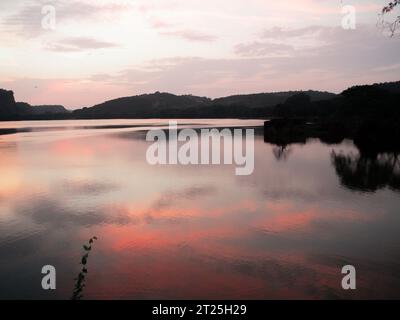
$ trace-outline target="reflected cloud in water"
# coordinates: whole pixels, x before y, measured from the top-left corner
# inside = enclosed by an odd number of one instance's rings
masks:
[[[100,237],[90,257],[90,272],[86,277],[85,299],[226,298],[398,298],[400,290],[399,256],[400,238],[398,234],[400,201],[395,180],[398,173],[398,163],[390,170],[393,159],[389,154],[365,161],[351,142],[327,145],[315,140],[282,146],[265,143],[262,130],[256,130],[255,149],[255,172],[250,176],[235,177],[230,166],[149,166],[144,157],[148,146],[142,127],[157,124],[113,121],[97,125],[112,127],[96,129],[89,135],[82,134],[82,129],[60,131],[50,139],[35,132],[1,136],[0,172],[5,179],[0,179],[0,284],[0,298],[70,298],[74,285],[73,279],[80,271],[81,245],[94,235]],[[342,264],[357,264],[359,280],[357,292],[348,293],[340,288]],[[41,266],[52,263],[57,269],[57,293],[44,292],[40,287]],[[250,125],[245,122],[230,120],[230,124],[225,121],[211,124],[230,127]],[[202,126],[188,120],[186,126]],[[352,192],[356,188],[370,192]],[[379,172],[381,177],[374,177],[372,172]],[[22,123],[20,127],[33,127]]]

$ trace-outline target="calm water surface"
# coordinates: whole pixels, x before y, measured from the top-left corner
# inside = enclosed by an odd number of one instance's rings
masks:
[[[371,163],[359,159],[357,150],[349,140],[337,145],[326,145],[316,140],[284,148],[265,143],[261,126],[257,129],[255,145],[255,170],[251,176],[235,176],[233,166],[150,166],[144,157],[149,143],[145,141],[145,130],[166,124],[166,120],[106,120],[98,121],[0,122],[0,254],[0,298],[71,298],[74,280],[81,268],[82,245],[92,236],[98,237],[89,258],[84,298],[89,299],[197,299],[304,298],[400,298],[400,220],[399,165],[392,155],[385,155],[373,163],[373,173],[367,174]],[[262,121],[216,120],[179,120],[181,127],[205,127],[260,126]],[[350,292],[341,289],[341,268],[349,263],[357,268],[357,290]],[[48,264],[55,265],[57,272],[57,291],[41,290],[41,267]]]

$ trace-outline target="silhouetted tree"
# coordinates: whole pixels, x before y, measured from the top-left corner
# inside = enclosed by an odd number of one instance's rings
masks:
[[[288,98],[284,103],[277,106],[275,110],[275,114],[281,116],[291,117],[302,116],[308,116],[311,112],[310,107],[311,109],[311,100],[310,96],[305,93],[298,93]]]
[[[388,5],[383,8],[383,13],[391,12],[396,6],[400,4],[400,0],[395,0],[391,2]]]
[[[400,16],[397,16],[395,20],[391,22],[387,22],[385,19],[385,15],[386,15],[392,12],[396,7],[400,6],[400,0],[394,0],[390,2],[389,2],[387,6],[385,6],[382,10],[381,16],[381,20],[380,22],[383,28],[388,30],[391,34],[391,36],[394,36],[397,30],[399,29],[400,25]]]

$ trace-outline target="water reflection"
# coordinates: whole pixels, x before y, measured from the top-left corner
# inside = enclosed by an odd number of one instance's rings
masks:
[[[350,154],[346,155],[341,153],[337,154],[333,150],[332,155],[332,161],[336,171],[340,179],[340,183],[344,186],[350,189],[368,192],[374,192],[383,188],[388,187],[396,191],[400,191],[400,162],[397,154],[381,154],[374,157],[365,157],[361,155],[356,155]]]
[[[287,160],[292,150],[289,145],[279,145],[273,147],[273,153],[275,157],[278,161],[283,160]]]
[[[331,150],[331,154],[332,164],[339,179],[342,186],[352,190],[356,190],[366,192],[374,192],[380,189],[388,187],[395,191],[400,191],[400,158],[399,160],[400,149],[394,149],[394,143],[383,144],[379,146],[373,146],[357,142],[354,144],[356,151],[352,150],[347,152]],[[284,127],[277,132],[270,129],[264,134],[264,142],[273,145],[273,154],[278,161],[286,161],[292,152],[292,147],[299,144],[303,145],[315,137],[312,132],[302,130],[296,131],[297,127],[288,126],[289,128]],[[334,135],[325,134],[324,136],[316,138],[322,143],[328,145],[340,145],[344,140],[343,135],[339,138]]]
[[[277,153],[274,145],[264,142],[262,130],[256,130],[255,153],[255,171],[253,175],[237,177],[230,166],[149,166],[144,158],[148,145],[141,129],[166,123],[150,123],[146,121],[121,123],[138,127],[103,129],[72,129],[46,132],[40,131],[4,135],[0,137],[0,200],[0,298],[69,298],[74,288],[74,276],[80,272],[81,244],[94,235],[100,239],[90,257],[90,271],[85,278],[85,299],[230,298],[398,298],[400,294],[399,254],[400,200],[398,193],[383,187],[371,192],[356,192],[340,186],[334,156],[352,157],[341,168],[348,175],[358,175],[357,162],[361,158],[358,149],[349,141],[329,146],[313,139],[303,144],[290,144]],[[341,267],[345,264],[357,265],[358,285],[357,292],[344,292],[341,288]],[[41,289],[41,267],[47,263],[57,268],[57,292],[48,292]],[[231,123],[214,121],[210,125],[226,127],[255,125],[251,123],[230,120]],[[393,160],[389,155],[375,158],[385,169]],[[191,120],[183,125],[198,128],[206,124]],[[117,119],[97,126],[121,126]],[[386,168],[388,186],[394,185]],[[32,124],[20,123],[20,127],[32,127]],[[398,173],[398,162],[392,172]],[[92,126],[90,122],[79,126]]]

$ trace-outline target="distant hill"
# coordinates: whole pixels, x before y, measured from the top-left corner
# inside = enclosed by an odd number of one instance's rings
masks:
[[[30,104],[23,102],[17,102],[16,105],[19,114],[39,115],[48,114],[63,114],[71,112],[69,111],[64,107],[60,105],[45,105],[31,106]]]
[[[273,114],[278,117],[289,118],[313,117],[348,118],[368,118],[372,119],[377,118],[400,118],[400,82],[392,82],[390,83],[385,83],[369,85],[360,85],[351,87],[345,90],[333,99],[326,100],[312,101],[306,93],[298,94],[289,98],[283,103],[276,106],[273,111]]]
[[[0,120],[21,120],[50,119],[60,117],[65,117],[71,113],[62,106],[58,105],[51,105],[31,106],[30,104],[23,102],[15,102],[14,93],[8,90],[0,89]]]
[[[308,91],[290,91],[286,92],[266,93],[253,94],[243,95],[235,95],[222,98],[214,99],[213,102],[214,105],[240,105],[253,108],[264,108],[273,107],[281,103],[283,103],[292,96],[300,93],[304,93],[308,95],[311,99],[311,101],[329,100],[334,98],[338,95],[328,92],[323,92],[310,90]]]
[[[119,118],[138,118],[159,117],[165,114],[179,113],[196,106],[206,105],[211,103],[211,99],[203,97],[199,97],[190,95],[185,95],[179,96],[168,93],[163,93],[157,92],[153,94],[146,94],[129,97],[125,97],[107,101],[89,108],[85,108],[74,111],[74,116],[86,118]]]
[[[212,100],[208,98],[188,95],[179,96],[167,93],[163,93],[157,92],[153,94],[148,94],[122,98],[111,100],[95,106],[74,111],[73,115],[79,118],[165,118],[171,117],[194,118],[207,118],[252,117],[264,117],[271,113],[274,106],[285,101],[290,97],[300,92],[298,91],[290,92],[266,93],[231,96]],[[327,100],[337,96],[333,93],[313,91],[307,91],[313,101]]]
[[[8,90],[0,89],[0,120],[12,118],[17,116],[17,113],[15,101],[13,92]]]
[[[374,84],[373,86],[376,86],[380,88],[390,92],[393,93],[400,93],[400,81],[396,81],[398,82],[390,82]]]
[[[15,102],[12,91],[0,89],[0,120],[60,119],[155,118],[267,118],[272,116],[281,117],[323,116],[340,115],[352,115],[371,114],[384,105],[387,114],[397,112],[393,102],[400,93],[400,81],[361,86],[355,86],[348,89],[338,95],[333,93],[316,91],[294,91],[240,95],[236,95],[214,99],[190,95],[177,95],[159,92],[126,97],[110,100],[94,106],[80,109],[70,112],[62,106],[32,106],[27,103]]]

